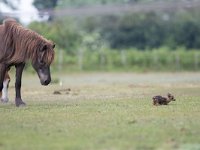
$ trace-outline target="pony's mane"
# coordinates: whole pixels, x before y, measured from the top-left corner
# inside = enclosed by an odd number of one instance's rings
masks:
[[[4,31],[3,36],[4,34],[4,39],[5,49],[11,51],[12,54],[10,55],[6,55],[9,57],[10,63],[15,63],[24,62],[29,59],[32,61],[36,61],[36,58],[37,60],[39,50],[40,50],[46,45],[50,47],[45,51],[45,55],[43,57],[43,61],[47,64],[51,64],[54,58],[54,51],[52,45],[54,44],[50,41],[49,41],[37,33],[31,30],[25,28],[15,21],[16,20],[10,19],[8,19],[3,22],[4,27]],[[6,52],[4,53],[8,53],[10,52]]]

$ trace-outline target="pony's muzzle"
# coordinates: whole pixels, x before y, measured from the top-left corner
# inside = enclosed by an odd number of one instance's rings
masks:
[[[48,69],[46,70],[40,70],[39,69],[38,74],[41,84],[46,86],[47,85],[51,82],[51,77]]]
[[[40,80],[41,84],[46,86],[47,85],[51,82],[51,78],[49,76],[45,75],[39,75]]]
[[[50,82],[50,80],[45,80],[44,83],[46,85],[48,85]]]
[[[41,84],[46,86],[47,85],[51,82],[51,79],[46,79],[48,80],[41,80]]]

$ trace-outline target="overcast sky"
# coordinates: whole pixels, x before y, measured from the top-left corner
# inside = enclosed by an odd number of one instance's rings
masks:
[[[30,21],[37,20],[39,19],[37,14],[37,10],[32,4],[33,0],[19,0],[21,1],[17,4],[15,4],[17,7],[19,9],[14,11],[7,7],[2,3],[0,1],[0,8],[1,12],[6,13],[11,13],[14,17],[14,15],[19,17],[20,21],[25,24],[28,24]]]

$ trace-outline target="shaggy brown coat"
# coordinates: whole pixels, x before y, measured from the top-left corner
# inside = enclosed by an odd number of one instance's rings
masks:
[[[45,45],[49,46],[47,47],[52,47],[53,43],[44,38],[40,35],[33,31],[25,28],[18,23],[13,19],[6,19],[3,23],[3,25],[0,25],[0,63],[5,63],[9,65],[19,63],[25,62],[29,59],[33,61],[37,60],[38,55],[37,54],[39,49],[40,49]],[[53,48],[45,52],[47,53],[44,55],[46,56],[42,56],[45,62],[49,64],[53,61],[54,57],[54,52]]]
[[[51,81],[50,69],[50,65],[52,62],[54,58],[54,50],[55,44],[52,42],[46,39],[37,33],[24,27],[18,23],[13,19],[8,19],[4,20],[2,25],[0,25],[0,92],[2,91],[3,87],[3,81],[7,72],[11,66],[15,66],[16,70],[16,82],[15,84],[16,96],[15,100],[16,106],[25,105],[21,98],[21,78],[24,67],[27,60],[31,60],[33,68],[35,69],[40,79],[41,84],[44,85],[48,85]]]

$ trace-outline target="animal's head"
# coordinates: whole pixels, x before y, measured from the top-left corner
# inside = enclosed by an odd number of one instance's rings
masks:
[[[32,60],[32,65],[33,67],[36,71],[39,77],[40,81],[42,85],[48,85],[51,81],[50,66],[54,58],[54,52],[55,44],[51,42],[46,42],[44,43],[43,43],[39,45],[37,50],[36,51],[35,58],[33,62]]]
[[[168,95],[167,95],[169,100],[174,101],[176,100],[172,94],[168,93]]]

